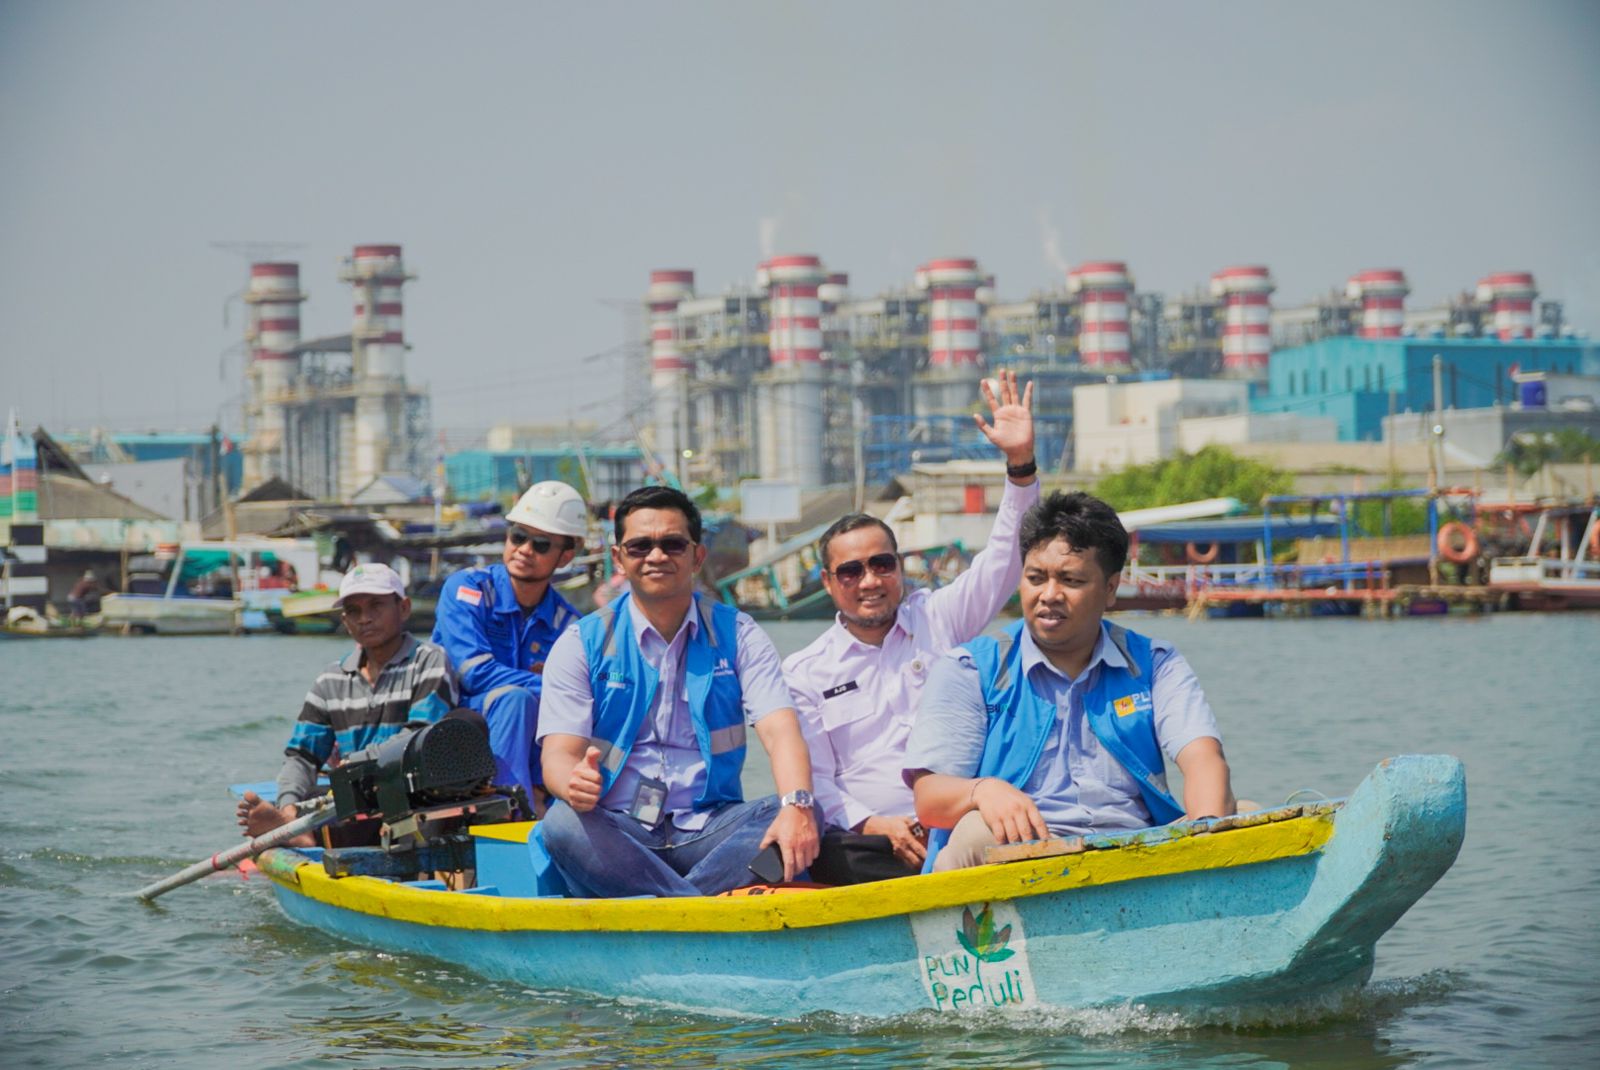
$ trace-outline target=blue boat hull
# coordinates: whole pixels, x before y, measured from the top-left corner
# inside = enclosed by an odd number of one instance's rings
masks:
[[[724,1013],[789,1018],[817,1011],[879,1015],[992,1008],[1083,1007],[1131,1002],[1157,1007],[1243,1006],[1317,995],[1363,983],[1371,974],[1375,943],[1454,861],[1464,832],[1465,784],[1459,761],[1438,756],[1391,758],[1342,803],[1223,823],[1092,838],[1082,853],[830,891],[717,900],[563,901],[406,888],[369,878],[329,879],[303,855],[277,850],[262,858],[285,912],[295,920],[368,946],[433,957],[536,989],[564,989]]]

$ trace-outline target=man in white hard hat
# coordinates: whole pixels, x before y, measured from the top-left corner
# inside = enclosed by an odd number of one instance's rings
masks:
[[[535,735],[545,659],[554,641],[582,615],[550,585],[551,576],[571,561],[587,534],[587,508],[579,492],[563,482],[545,481],[533,485],[508,513],[502,563],[459,571],[447,580],[439,597],[432,640],[445,649],[460,676],[462,704],[482,712],[489,728],[499,784],[523,786],[536,808],[543,809],[542,775]]]

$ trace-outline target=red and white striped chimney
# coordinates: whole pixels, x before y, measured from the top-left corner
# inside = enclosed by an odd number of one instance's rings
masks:
[[[804,486],[820,486],[823,476],[824,387],[821,291],[829,278],[819,258],[811,255],[782,255],[769,258],[758,271],[758,281],[766,279],[768,298],[770,372],[759,402],[760,424],[758,447],[760,473],[765,478],[792,480]]]
[[[793,364],[816,364],[820,362],[822,350],[820,287],[827,277],[819,257],[812,255],[774,256],[763,265],[769,288],[769,317],[770,323],[769,354],[773,366]]]
[[[354,322],[356,332],[364,338],[364,370],[367,377],[403,377],[405,359],[402,288],[406,280],[401,245],[356,245],[351,261],[352,274],[356,287]]]
[[[839,272],[830,272],[823,283],[819,287],[819,298],[823,312],[831,312],[846,299],[848,289],[849,277],[847,273]]]
[[[647,295],[651,334],[650,350],[655,442],[664,464],[676,472],[680,451],[687,443],[680,441],[681,410],[688,400],[684,386],[690,365],[678,346],[677,305],[694,294],[694,271],[686,269],[652,270]]]
[[[245,453],[245,483],[251,486],[284,473],[284,396],[289,390],[299,366],[299,357],[291,352],[301,339],[300,304],[306,299],[300,288],[298,263],[260,262],[252,264],[244,299],[250,309],[250,335],[252,350],[252,404],[247,406],[247,432],[251,441]]]
[[[1404,317],[1404,300],[1410,291],[1403,271],[1399,269],[1370,269],[1352,276],[1347,286],[1347,296],[1362,303],[1361,321],[1356,333],[1359,338],[1396,338],[1401,336]]]
[[[969,258],[934,259],[918,270],[918,279],[924,281],[929,294],[929,312],[930,329],[929,344],[930,366],[937,368],[953,368],[977,366],[982,360],[978,290],[984,281],[976,260]]]
[[[1241,266],[1222,269],[1211,277],[1211,291],[1224,303],[1221,346],[1223,375],[1240,378],[1265,378],[1271,352],[1269,296],[1276,289],[1268,268],[1261,266]]]
[[[1508,341],[1532,338],[1534,334],[1534,301],[1538,294],[1533,275],[1528,272],[1497,272],[1489,275],[1479,282],[1477,289],[1478,301],[1491,307],[1494,334],[1502,341]]]
[[[1067,277],[1068,291],[1079,296],[1079,359],[1084,368],[1109,372],[1127,371],[1131,366],[1129,303],[1134,283],[1124,262],[1086,262],[1069,271]]]

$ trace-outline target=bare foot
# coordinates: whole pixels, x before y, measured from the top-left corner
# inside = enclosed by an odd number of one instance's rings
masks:
[[[254,838],[292,821],[296,815],[292,806],[281,809],[261,799],[255,793],[246,791],[236,809],[237,822],[243,830],[243,836]]]

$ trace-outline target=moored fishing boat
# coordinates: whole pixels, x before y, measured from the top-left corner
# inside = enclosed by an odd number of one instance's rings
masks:
[[[160,564],[156,593],[109,593],[102,601],[102,627],[128,634],[198,635],[280,630],[281,605],[295,582],[325,585],[329,577],[322,568],[316,543],[309,539],[244,538],[233,540],[184,543],[177,547],[169,563]]]
[[[527,858],[527,823],[474,827],[476,884],[456,892],[437,882],[329,875],[316,849],[272,848],[258,860],[288,916],[356,943],[455,962],[495,979],[706,1010],[787,1018],[818,1011],[887,1016],[922,1010],[1091,1006],[1133,1002],[1162,1007],[1260,1005],[1362,984],[1371,974],[1376,941],[1451,866],[1465,834],[1465,781],[1460,761],[1446,756],[1409,756],[1386,760],[1345,800],[1050,844],[1057,853],[966,870],[835,889],[713,898],[594,900],[535,897]]]

